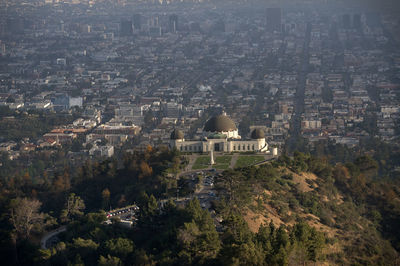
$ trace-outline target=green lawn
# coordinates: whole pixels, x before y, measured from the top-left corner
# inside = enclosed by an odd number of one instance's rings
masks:
[[[212,166],[217,169],[224,170],[228,169],[230,165],[228,164],[216,164]]]
[[[219,156],[215,159],[215,163],[218,164],[227,164],[229,165],[231,161],[232,157],[233,156],[227,155],[223,156]]]
[[[217,156],[215,160],[215,162],[216,164],[212,166],[212,168],[221,169],[223,169],[224,170],[229,168],[232,157],[233,156],[227,155],[223,156]],[[206,156],[199,156],[196,160],[192,167],[192,170],[196,170],[209,168],[210,166],[210,156]]]
[[[250,155],[242,155],[240,156],[239,156],[237,161],[235,165],[235,168],[239,168],[248,166],[262,161],[266,159],[262,156]]]
[[[204,169],[209,167],[210,161],[210,156],[199,156],[196,160],[192,167],[192,170]]]
[[[216,163],[213,167],[217,169],[224,170],[228,169],[230,165],[232,157],[233,156],[227,155],[223,155],[225,156],[219,156],[215,159],[215,163]]]

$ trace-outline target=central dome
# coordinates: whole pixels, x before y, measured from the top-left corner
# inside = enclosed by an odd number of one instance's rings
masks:
[[[220,114],[222,115],[215,116],[208,120],[205,125],[204,130],[204,131],[211,132],[227,132],[237,130],[237,128],[234,122],[229,117],[224,114]]]
[[[184,139],[184,134],[181,130],[175,129],[174,128],[174,132],[173,130],[170,136],[170,139],[175,140],[179,140]]]

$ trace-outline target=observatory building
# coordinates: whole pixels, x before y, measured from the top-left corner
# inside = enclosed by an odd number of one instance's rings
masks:
[[[208,152],[212,151],[219,152],[258,152],[269,153],[268,144],[265,139],[264,131],[260,129],[255,129],[251,134],[251,139],[244,141],[238,133],[238,130],[233,120],[228,117],[224,112],[223,114],[215,116],[209,119],[205,124],[202,138],[199,140],[186,140],[182,131],[176,129],[171,133],[170,140],[170,147],[175,148],[183,152]]]

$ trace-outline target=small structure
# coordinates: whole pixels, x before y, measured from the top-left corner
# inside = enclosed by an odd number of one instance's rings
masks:
[[[114,147],[109,145],[103,146],[99,146],[95,145],[89,150],[89,154],[93,156],[100,157],[112,157],[114,154]]]

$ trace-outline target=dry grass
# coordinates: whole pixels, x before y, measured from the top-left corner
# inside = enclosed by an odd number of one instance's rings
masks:
[[[315,174],[311,173],[301,173],[300,175],[293,172],[288,169],[284,169],[284,174],[293,176],[293,181],[296,185],[297,183],[297,189],[302,192],[308,192],[314,190],[314,188],[318,187],[318,186],[315,181],[318,177]],[[310,182],[313,186],[312,188],[309,183]],[[307,183],[308,180],[309,184]],[[312,182],[309,181],[314,181]]]
[[[249,209],[246,209],[244,216],[245,221],[247,222],[249,227],[252,232],[258,232],[260,226],[264,224],[266,225],[270,223],[271,221],[275,224],[274,225],[278,227],[282,224],[284,224],[280,217],[277,213],[272,207],[267,204],[264,204],[264,212],[268,212],[268,217],[265,217],[263,214],[257,213]]]

